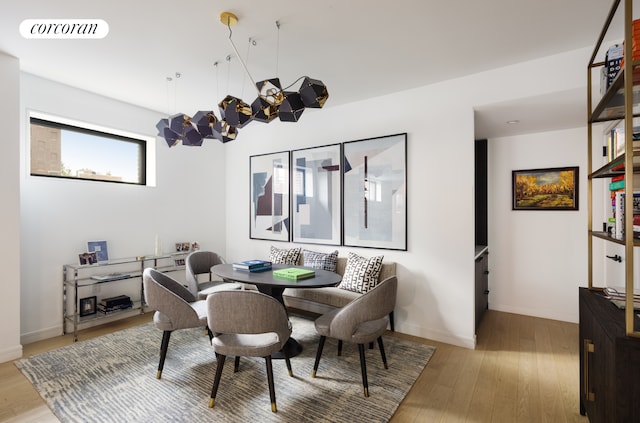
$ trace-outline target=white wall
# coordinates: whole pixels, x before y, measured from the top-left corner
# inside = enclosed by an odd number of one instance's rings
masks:
[[[159,236],[165,253],[173,248],[173,243],[183,241],[198,241],[203,248],[224,252],[225,245],[224,168],[224,149],[220,142],[213,141],[200,148],[181,147],[170,149],[163,142],[156,145],[158,178],[156,188],[28,176],[27,110],[32,110],[133,133],[155,137],[155,125],[161,116],[156,113],[23,73],[20,82],[22,87],[21,104],[21,224],[21,335],[24,343],[60,334],[62,330],[62,264],[77,263],[78,253],[86,251],[88,240],[107,240],[110,258],[153,255],[155,235]]]
[[[586,127],[523,136],[492,139],[488,141],[489,157],[489,200],[490,288],[489,305],[490,309],[573,322],[578,322],[577,287],[587,285],[587,170]],[[579,166],[579,211],[512,211],[512,170],[518,170],[567,166]]]
[[[0,89],[2,96],[0,103],[0,125],[3,129],[2,146],[2,154],[0,154],[0,190],[3,205],[0,209],[0,231],[2,235],[0,245],[0,256],[3,262],[3,270],[2,293],[4,300],[0,309],[0,362],[18,358],[22,355],[22,347],[20,343],[20,224],[20,210],[19,157],[20,153],[19,146],[19,61],[0,52]]]

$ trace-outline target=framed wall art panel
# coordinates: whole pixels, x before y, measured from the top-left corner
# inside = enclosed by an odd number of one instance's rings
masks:
[[[386,136],[344,143],[343,184],[343,245],[348,246],[400,250],[407,250],[407,133]]]
[[[578,167],[562,167],[560,168],[552,168],[521,170],[512,170],[512,210],[578,210]]]
[[[323,146],[298,150],[291,152],[292,174],[292,234],[294,242],[336,245],[340,245],[341,237],[341,144]]]
[[[290,183],[289,179],[290,165],[290,158],[289,151],[250,156],[250,238],[290,242]]]

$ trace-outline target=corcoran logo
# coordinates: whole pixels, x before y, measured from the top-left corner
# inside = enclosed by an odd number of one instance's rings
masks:
[[[100,39],[106,37],[109,31],[109,26],[106,21],[99,19],[25,19],[20,25],[19,29],[20,33],[24,38],[37,39]]]

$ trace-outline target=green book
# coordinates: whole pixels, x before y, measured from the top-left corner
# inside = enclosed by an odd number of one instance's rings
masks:
[[[621,181],[615,181],[610,183],[609,186],[609,190],[614,191],[619,189],[623,189],[625,186],[625,181],[623,180],[619,180]]]
[[[273,271],[273,275],[276,277],[292,280],[299,280],[314,277],[315,273],[313,270],[297,268],[287,268],[285,269],[281,269]]]

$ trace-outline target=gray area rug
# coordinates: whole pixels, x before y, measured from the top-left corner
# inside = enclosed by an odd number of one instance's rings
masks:
[[[273,360],[278,413],[271,413],[264,358],[241,358],[240,372],[233,374],[233,358],[227,359],[214,408],[210,409],[208,405],[215,369],[215,356],[203,329],[175,331],[172,336],[162,378],[156,379],[161,332],[150,323],[71,345],[14,362],[34,386],[57,417],[64,422],[166,422],[170,421],[265,422],[385,422],[389,420],[433,354],[436,348],[388,336],[383,337],[389,368],[384,370],[377,346],[366,351],[370,398],[363,397],[357,345],[344,344],[342,357],[337,356],[337,341],[327,339],[316,378],[311,377],[318,339],[311,320],[291,315],[294,336],[304,347],[302,354],[292,359],[294,377],[289,377],[283,360]]]

